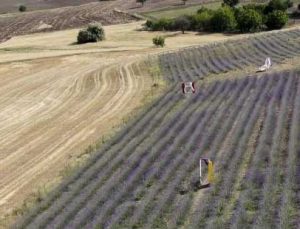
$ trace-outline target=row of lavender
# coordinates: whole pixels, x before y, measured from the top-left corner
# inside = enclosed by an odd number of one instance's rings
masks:
[[[44,201],[18,222],[14,227],[21,228],[160,228],[178,228],[181,224],[185,227],[197,228],[223,226],[255,225],[265,228],[271,228],[275,225],[299,226],[299,173],[300,158],[299,153],[300,131],[300,75],[295,73],[282,73],[259,77],[247,77],[243,79],[230,81],[218,81],[202,87],[197,94],[188,98],[183,97],[176,87],[172,88],[143,114],[94,155],[88,164],[67,180]],[[198,181],[198,161],[201,156],[209,157],[216,162],[218,178],[213,188],[204,192],[202,197],[194,190]],[[280,206],[276,209],[269,206]]]
[[[257,98],[248,117],[243,124],[243,129],[238,135],[238,142],[221,156],[222,163],[218,168],[220,172],[227,171],[207,195],[204,201],[198,207],[191,219],[193,227],[224,228],[270,228],[299,228],[300,198],[299,180],[300,158],[299,152],[300,148],[299,142],[300,138],[300,116],[299,112],[300,100],[300,87],[299,74],[289,73],[284,75],[272,76],[273,81],[265,80],[261,86],[261,93]]]
[[[165,75],[168,80],[175,81],[189,81],[202,79],[206,76],[212,73],[217,74],[227,72],[231,70],[242,69],[248,66],[254,66],[254,69],[264,64],[265,58],[270,57],[274,63],[280,63],[285,59],[294,57],[300,55],[300,29],[293,29],[293,30],[268,33],[260,35],[251,36],[247,39],[232,40],[224,43],[212,44],[201,47],[188,48],[178,52],[167,53],[160,55],[160,62]]]

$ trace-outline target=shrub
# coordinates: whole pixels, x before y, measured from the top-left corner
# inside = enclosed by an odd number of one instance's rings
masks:
[[[230,8],[226,6],[224,7],[222,7],[217,10],[212,17],[211,22],[212,30],[215,31],[220,32],[229,31],[233,31],[236,27],[236,21],[233,10]]]
[[[241,9],[237,14],[237,22],[239,30],[240,30],[243,32],[254,32],[260,30],[261,26],[262,26],[263,20],[261,14],[256,11],[252,9]]]
[[[90,24],[87,29],[88,33],[89,32],[93,35],[94,39],[93,41],[95,42],[104,40],[105,38],[105,34],[104,29],[103,29],[101,24],[97,23],[93,23],[95,24]]]
[[[173,24],[173,20],[171,19],[162,18],[158,20],[157,23],[154,24],[153,30],[172,30]]]
[[[158,46],[163,47],[165,44],[165,38],[161,36],[156,36],[158,37],[153,38],[153,44],[158,47]]]
[[[27,9],[27,7],[23,5],[20,5],[19,8],[20,13],[21,12],[25,12]]]
[[[104,30],[101,25],[102,24],[90,24],[86,30],[82,30],[78,33],[77,40],[78,44],[81,44],[91,42],[96,42],[101,41],[105,39],[105,35]]]
[[[145,24],[144,25],[146,28],[152,30],[153,26],[154,26],[154,22],[151,20],[147,20]]]
[[[162,18],[157,21],[153,21],[149,20],[146,21],[145,26],[150,30],[155,31],[168,30],[172,30],[174,26],[173,25],[173,19],[170,19]]]
[[[236,6],[239,2],[239,0],[223,0],[223,3],[228,6],[232,7]]]
[[[191,25],[191,23],[189,19],[187,19],[189,18],[185,16],[181,16],[177,18],[176,18],[174,22],[174,28],[177,29],[181,30],[183,34],[184,34],[186,30],[190,29]]]
[[[268,29],[272,30],[273,29],[280,29],[286,24],[288,20],[288,16],[287,13],[282,11],[277,10],[267,15],[266,25]]]
[[[91,42],[93,38],[91,33],[90,33],[86,30],[83,30],[79,31],[77,38],[77,43],[80,44]]]
[[[192,16],[191,19],[191,27],[193,30],[204,31],[210,31],[211,29],[211,20],[213,15],[212,13],[208,11],[203,11],[205,12],[198,13]]]

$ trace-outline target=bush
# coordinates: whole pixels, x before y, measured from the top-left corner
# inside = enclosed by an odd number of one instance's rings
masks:
[[[78,44],[81,44],[91,42],[96,42],[101,41],[105,39],[105,35],[104,30],[101,25],[102,24],[90,24],[86,30],[82,30],[78,33],[77,40]]]
[[[261,14],[256,11],[252,9],[240,9],[238,13],[237,14],[237,22],[239,30],[243,32],[255,32],[260,30],[262,26],[263,22],[263,20]]]
[[[223,0],[223,3],[228,6],[232,7],[236,6],[239,2],[239,0]]]
[[[158,46],[163,47],[164,47],[165,43],[165,38],[161,36],[156,36],[158,37],[153,38],[153,44],[158,47]]]
[[[101,24],[97,23],[93,23],[95,24],[90,24],[87,29],[87,31],[91,33],[94,37],[94,42],[105,40],[105,34],[104,29],[103,29]]]
[[[268,29],[272,30],[273,29],[280,29],[286,24],[288,20],[288,16],[287,13],[282,11],[277,10],[267,15],[266,25]]]
[[[21,12],[25,12],[27,9],[27,7],[23,5],[20,5],[19,8],[20,13]]]
[[[212,13],[208,11],[203,11],[205,12],[198,13],[192,16],[191,19],[191,29],[199,31],[210,31],[211,29],[211,20],[213,15]]]
[[[177,29],[181,30],[184,35],[184,33],[185,31],[191,28],[191,23],[189,19],[187,19],[189,18],[185,16],[181,16],[177,18],[176,18],[174,22],[174,28]]]
[[[172,19],[171,19],[162,18],[157,21],[153,21],[149,20],[146,21],[145,26],[150,30],[154,31],[169,30],[173,30],[173,24],[174,24]]]
[[[152,30],[153,26],[154,26],[154,22],[151,20],[147,20],[145,24],[144,25],[147,29]]]
[[[82,30],[80,31],[79,32],[77,38],[77,43],[80,44],[91,42],[92,42],[93,38],[92,34],[90,33],[86,30]]]
[[[236,28],[236,21],[234,13],[232,9],[226,6],[224,7],[222,7],[217,10],[212,17],[211,22],[212,30],[217,32],[232,31]]]

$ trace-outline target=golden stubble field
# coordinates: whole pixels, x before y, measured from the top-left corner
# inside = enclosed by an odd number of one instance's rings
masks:
[[[166,85],[163,81],[153,76],[151,68],[157,68],[156,58],[151,58],[151,66],[145,63],[151,54],[178,49],[188,46],[224,40],[231,38],[220,34],[208,35],[198,35],[194,33],[183,34],[175,32],[164,33],[140,31],[142,22],[136,22],[128,24],[109,26],[105,27],[107,40],[103,42],[83,45],[74,45],[78,29],[48,33],[35,34],[16,37],[0,45],[0,195],[0,215],[6,219],[12,217],[5,217],[22,204],[31,193],[42,187],[55,186],[61,179],[62,171],[76,160],[82,160],[84,150],[90,145],[93,145],[104,137],[110,136],[122,126],[124,122],[142,109],[143,105],[163,92]],[[151,38],[160,34],[166,36],[166,47],[161,49],[153,47]],[[160,86],[157,88],[152,85],[158,82]],[[2,225],[8,225],[2,218]]]

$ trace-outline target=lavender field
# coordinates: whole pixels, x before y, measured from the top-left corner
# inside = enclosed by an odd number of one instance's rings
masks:
[[[275,65],[279,64],[290,58],[296,57],[300,55],[300,28],[287,31],[282,31],[267,33],[260,35],[251,36],[246,39],[230,40],[226,42],[211,44],[205,45],[207,46],[186,48],[179,52],[173,52],[162,54],[160,56],[160,63],[165,75],[166,79],[172,81],[183,81],[200,80],[209,75],[229,72],[233,70],[242,70],[246,67],[250,66],[257,67],[262,65],[267,57],[271,58],[274,66]]]
[[[199,80],[210,75],[258,64],[264,61],[264,56],[269,55],[275,64],[300,54],[300,30],[293,30],[283,33],[276,33],[234,42],[199,48],[187,49],[177,53],[170,53],[159,56],[165,77],[171,83],[168,91],[150,106],[142,114],[96,152],[84,167],[80,169],[66,180],[44,200],[16,223],[15,228],[145,228],[300,228],[300,71],[294,70],[247,76],[237,79],[220,79],[207,83],[196,82],[198,86],[196,94],[185,96],[180,91],[180,80]],[[199,179],[199,157],[208,157],[215,162],[216,182],[208,189],[198,189]]]

